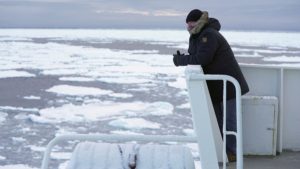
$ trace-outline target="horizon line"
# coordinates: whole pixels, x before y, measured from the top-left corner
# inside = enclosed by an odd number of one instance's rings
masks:
[[[94,30],[99,29],[99,30],[103,29],[108,30],[106,29],[117,30],[185,30],[187,29],[175,28],[161,28],[157,27],[149,28],[139,27],[135,28],[131,27],[0,27],[0,29],[63,29],[61,30],[66,29],[64,30],[71,29],[80,29],[85,30],[83,29],[90,30]],[[221,29],[221,31],[238,31],[255,32],[257,31],[262,32],[300,32],[300,30],[296,29],[229,29],[224,28],[226,29]]]

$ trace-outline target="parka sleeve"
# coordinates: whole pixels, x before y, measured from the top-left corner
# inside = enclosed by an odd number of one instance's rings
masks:
[[[179,64],[180,65],[184,66],[185,65],[200,65],[204,66],[209,64],[212,61],[218,47],[218,43],[216,35],[212,32],[204,32],[204,34],[198,37],[197,42],[197,50],[195,54],[192,54],[183,56],[178,60]]]

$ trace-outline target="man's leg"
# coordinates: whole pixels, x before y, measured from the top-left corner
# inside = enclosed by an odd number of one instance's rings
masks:
[[[234,99],[230,99],[232,100],[227,100],[226,105],[226,130],[229,131],[236,131],[236,100]],[[236,161],[236,140],[235,136],[231,135],[227,135],[226,140],[226,149],[228,157],[229,162],[233,162]],[[218,123],[219,128],[222,135],[223,138],[223,128],[222,130],[223,124],[223,104],[221,103],[214,103],[213,105]]]
[[[237,131],[236,122],[236,100],[234,99],[230,99],[232,100],[227,100],[226,109],[226,130],[229,131]],[[235,154],[236,154],[236,137],[232,135],[229,135],[226,137],[227,141],[226,148],[228,153],[229,152]]]
[[[227,100],[226,105],[226,130],[229,131],[236,131],[236,100],[234,99],[230,99],[232,100]],[[226,138],[226,149],[227,155],[229,162],[235,162],[236,160],[236,137],[232,135],[227,135]],[[222,108],[223,110],[223,105]]]
[[[222,104],[220,103],[213,103],[213,106],[215,113],[218,124],[219,129],[222,136],[223,137],[222,129],[223,123],[223,117]]]

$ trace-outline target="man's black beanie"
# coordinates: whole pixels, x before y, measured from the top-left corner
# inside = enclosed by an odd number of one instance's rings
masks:
[[[199,10],[199,9],[195,9],[191,11],[190,11],[186,18],[186,23],[190,22],[191,21],[197,21],[202,15],[203,14],[202,11]]]

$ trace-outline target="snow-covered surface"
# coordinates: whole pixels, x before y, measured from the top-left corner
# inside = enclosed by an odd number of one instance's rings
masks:
[[[141,129],[145,128],[154,129],[158,129],[160,128],[160,124],[158,123],[148,121],[141,118],[126,118],[124,119],[120,119],[114,120],[109,123],[109,125],[116,127],[118,127],[128,129]]]
[[[27,165],[20,164],[16,164],[14,165],[10,165],[0,166],[0,169],[39,169],[37,168],[31,167]]]
[[[185,78],[181,77],[178,77],[180,78],[177,78],[175,82],[169,82],[168,84],[169,86],[181,89],[187,89],[186,82]]]
[[[137,29],[137,30],[103,29],[89,29],[91,30],[83,29],[63,29],[65,30],[57,29],[58,30],[53,29],[49,30],[45,29],[31,29],[31,31],[25,31],[21,29],[0,29],[0,36],[7,36],[14,40],[14,38],[18,39],[23,38],[21,39],[42,38],[51,38],[71,40],[76,40],[81,39],[98,42],[104,40],[105,42],[109,42],[112,40],[129,40],[152,41],[171,41],[180,42],[189,37],[188,32],[179,30],[159,30],[155,31],[151,30],[143,30]]]
[[[25,111],[32,112],[36,112],[39,110],[36,108],[26,108],[20,107],[6,106],[0,106],[0,109],[5,110],[11,110],[22,111],[27,112]]]
[[[11,99],[10,105],[0,104],[0,126],[5,131],[0,133],[0,169],[36,169],[40,164],[42,151],[51,138],[62,134],[91,133],[138,134],[175,134],[194,135],[190,113],[190,106],[188,102],[185,80],[183,76],[184,67],[174,67],[172,60],[172,53],[166,54],[171,49],[187,49],[189,33],[183,30],[111,30],[55,29],[51,30],[43,29],[0,29],[0,81],[5,82],[12,80],[20,80],[19,83],[33,81],[22,90],[9,88],[10,90],[20,92],[4,101]],[[300,33],[276,32],[253,32],[221,31],[233,47],[233,50],[238,59],[250,59],[250,62],[243,62],[243,64],[253,65],[274,66],[300,67]],[[60,168],[64,168],[67,164],[66,160],[70,157],[70,153],[62,151],[64,147],[58,146],[53,158],[59,161]],[[103,44],[113,44],[116,42],[125,41],[129,44],[140,43],[136,49],[129,50],[121,45],[119,50],[100,45]],[[195,146],[187,145],[196,159],[199,155]],[[15,158],[16,154],[25,153],[33,160]],[[163,49],[154,49],[149,45],[159,46]],[[200,169],[200,164],[196,162],[196,168]],[[14,81],[5,85],[15,85]],[[45,84],[41,87],[41,78]],[[67,151],[71,149],[68,144]],[[141,45],[144,49],[137,48]]]
[[[74,81],[85,82],[94,81],[96,80],[92,78],[82,77],[63,77],[59,78],[59,80],[64,81]]]
[[[249,54],[248,53],[236,54],[234,55],[237,57],[264,57],[256,52],[254,52]]]
[[[130,131],[126,130],[116,130],[109,132],[113,134],[128,135],[143,135],[145,134]]]
[[[69,160],[71,157],[71,153],[65,152],[52,152],[51,157],[52,159]]]
[[[164,102],[145,103],[141,102],[118,103],[116,102],[100,102],[96,103],[92,103],[80,105],[68,104],[64,105],[60,107],[52,107],[39,110],[39,115],[30,114],[29,117],[32,121],[40,123],[49,123],[72,122],[76,122],[91,121],[104,120],[108,118],[111,118],[115,116],[146,116],[150,115],[155,116],[160,116],[169,115],[173,113],[173,107],[170,103]],[[120,123],[118,126],[123,127]]]
[[[26,141],[26,139],[22,137],[12,137],[12,139],[11,137],[12,141],[17,142],[22,142]]]
[[[4,112],[0,112],[0,126],[1,124],[1,123],[5,121],[8,114]]]
[[[1,70],[0,73],[0,78],[6,78],[21,77],[35,77],[35,75],[27,72],[25,71],[8,70]]]
[[[112,93],[112,91],[108,90],[98,89],[100,88],[88,87],[76,86],[64,85],[60,85],[58,86],[54,86],[49,89],[45,90],[48,92],[51,92],[64,95],[77,95],[81,96],[90,95],[106,95]]]
[[[40,100],[42,98],[38,96],[29,95],[31,96],[26,96],[22,97],[25,99],[32,100]]]
[[[190,107],[190,103],[187,103],[177,106],[177,108],[184,109],[189,109]]]
[[[120,98],[129,98],[134,96],[132,94],[122,93],[112,93],[108,95],[110,96]]]
[[[250,31],[252,32],[246,31],[222,31],[222,32],[227,39],[233,44],[257,46],[269,46],[290,47],[299,47],[300,45],[299,38],[300,40],[300,34],[297,32],[264,32]]]
[[[282,55],[284,56],[272,57],[265,58],[262,60],[266,61],[279,62],[283,63],[281,62],[292,62],[290,63],[296,62],[296,63],[298,62],[299,64],[300,60],[300,57],[298,56],[288,56]]]
[[[138,30],[102,29],[92,29],[88,30],[84,29],[53,29],[49,30],[45,29],[32,29],[28,31],[21,29],[1,29],[0,34],[1,40],[5,40],[9,37],[11,39],[18,39],[29,40],[32,38],[51,38],[71,40],[88,40],[94,42],[110,42],[113,40],[130,40],[168,42],[182,42],[187,40],[189,36],[188,32],[184,30],[144,30],[136,29]],[[299,38],[300,40],[300,34],[296,32],[278,32],[238,31],[221,31],[227,39],[229,39],[231,43],[238,44],[247,45],[270,46],[278,46],[283,47],[287,46],[292,47],[299,47],[300,45]]]
[[[184,129],[183,131],[186,135],[191,136],[195,136],[195,131],[192,129]]]

